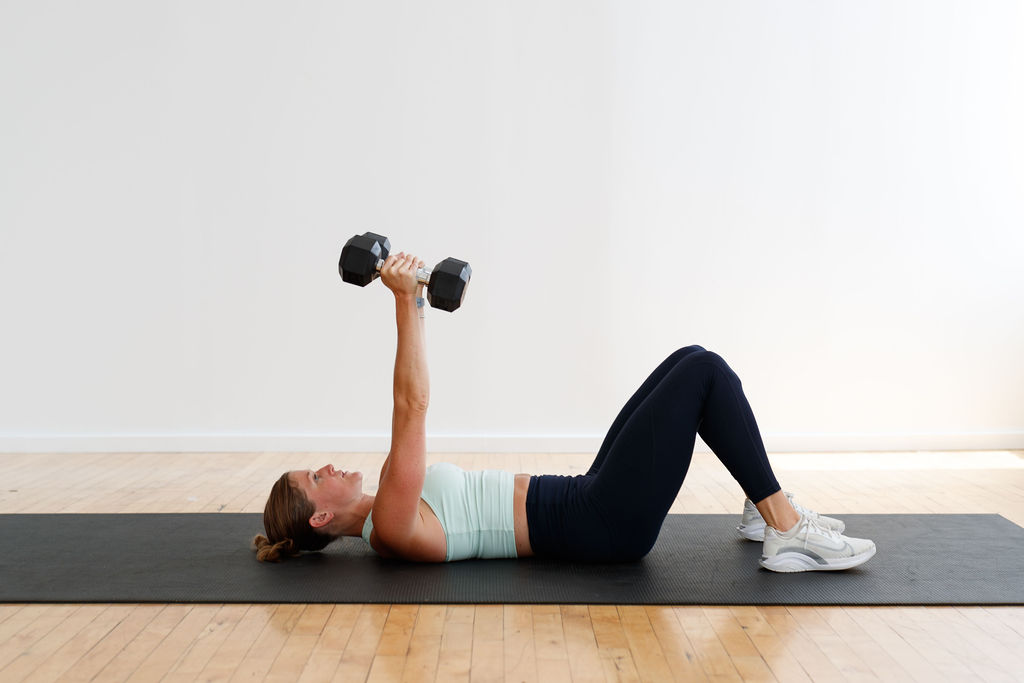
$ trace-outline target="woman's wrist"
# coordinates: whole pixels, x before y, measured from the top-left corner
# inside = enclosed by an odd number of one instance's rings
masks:
[[[413,294],[404,294],[402,295],[396,295],[396,308],[400,316],[409,315],[413,315],[419,318],[425,318],[425,314],[426,300]]]
[[[416,306],[416,312],[420,317],[424,317],[423,309],[427,306],[427,300],[423,298],[423,285],[421,285],[416,288],[416,294],[413,295],[412,300],[413,304]]]

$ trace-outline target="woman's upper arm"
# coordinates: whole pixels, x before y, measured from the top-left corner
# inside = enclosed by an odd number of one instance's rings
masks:
[[[374,527],[381,539],[389,546],[395,547],[411,541],[423,525],[419,513],[419,503],[422,493],[426,463],[425,410],[396,406],[393,415],[391,449],[383,467],[373,510]]]

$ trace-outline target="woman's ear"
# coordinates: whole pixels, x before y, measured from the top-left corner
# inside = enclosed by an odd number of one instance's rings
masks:
[[[310,525],[314,528],[319,528],[331,522],[335,514],[328,511],[319,511],[309,518]]]

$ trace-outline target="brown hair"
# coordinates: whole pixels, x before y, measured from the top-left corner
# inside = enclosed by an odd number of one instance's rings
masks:
[[[332,536],[318,532],[310,525],[309,520],[315,512],[315,507],[298,487],[292,482],[287,471],[275,483],[268,498],[264,512],[264,526],[268,536],[256,535],[252,542],[257,554],[257,559],[262,562],[277,562],[288,557],[297,556],[303,550],[311,551],[320,550],[334,540]]]

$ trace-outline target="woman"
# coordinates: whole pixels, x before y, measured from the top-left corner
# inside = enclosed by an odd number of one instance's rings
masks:
[[[362,493],[362,473],[338,471],[330,464],[316,471],[287,471],[273,487],[263,515],[268,538],[258,535],[254,541],[260,561],[276,561],[304,550],[319,550],[340,536],[362,536],[381,556],[415,561],[438,562],[477,558],[539,556],[581,561],[627,561],[641,558],[651,549],[687,472],[697,433],[711,448],[748,495],[738,532],[750,540],[764,541],[760,566],[779,572],[846,569],[863,563],[876,553],[873,541],[843,536],[844,524],[797,505],[775,480],[754,418],[738,378],[721,357],[694,345],[672,353],[649,377],[619,413],[587,474],[576,476],[534,476],[497,471],[467,472],[446,463],[426,468],[425,421],[429,397],[421,293],[415,274],[424,263],[413,255],[391,254],[380,271],[383,282],[395,294],[398,340],[394,377],[394,406],[391,450],[381,470],[377,496]]]

